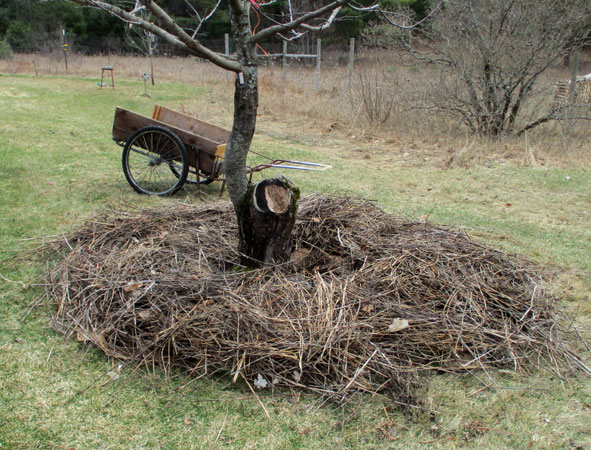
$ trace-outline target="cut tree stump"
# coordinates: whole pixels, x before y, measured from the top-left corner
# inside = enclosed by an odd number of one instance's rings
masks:
[[[299,189],[284,177],[280,176],[276,178],[263,180],[249,187],[238,214],[241,246],[242,264],[251,267],[256,267],[266,264],[277,264],[289,260],[291,252],[291,236],[297,213],[297,201],[299,197]]]

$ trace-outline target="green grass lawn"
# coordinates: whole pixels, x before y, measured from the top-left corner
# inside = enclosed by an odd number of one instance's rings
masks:
[[[432,375],[424,393],[425,405],[435,412],[410,420],[384,397],[357,396],[343,407],[325,405],[314,395],[281,391],[254,396],[247,387],[224,378],[194,380],[184,373],[174,373],[167,379],[160,371],[124,366],[118,378],[111,375],[119,362],[110,360],[98,351],[55,333],[50,326],[51,307],[30,307],[43,292],[42,286],[21,286],[42,283],[47,263],[35,260],[0,264],[0,326],[0,449],[134,449],[249,448],[253,449],[520,448],[591,448],[591,380],[579,374],[565,381],[541,371],[524,374],[502,371],[462,376]],[[319,160],[335,167],[326,173],[286,173],[306,194],[315,191],[347,193],[375,200],[388,211],[462,229],[485,243],[559,271],[551,288],[561,299],[561,304],[578,317],[588,337],[591,318],[591,174],[582,168],[532,168],[508,165],[443,170],[432,166],[410,167],[351,157],[328,145],[310,146],[269,135],[258,135],[253,147],[264,154],[302,160]],[[197,191],[191,185],[172,198],[153,198],[137,195],[126,182],[121,169],[120,150],[110,139],[114,109],[118,105],[148,116],[156,103],[178,109],[190,99],[208,95],[206,88],[163,82],[150,89],[151,98],[142,96],[143,83],[118,81],[116,90],[98,88],[94,79],[0,76],[0,260],[37,244],[35,238],[62,234],[106,207],[145,207],[166,203],[198,203]],[[205,188],[206,198],[215,200],[219,187],[214,184]]]

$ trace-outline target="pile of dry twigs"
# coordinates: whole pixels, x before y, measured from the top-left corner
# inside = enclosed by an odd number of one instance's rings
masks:
[[[340,402],[355,391],[386,392],[402,404],[416,404],[417,375],[425,371],[464,371],[480,368],[543,365],[559,370],[586,366],[565,344],[565,329],[551,299],[544,294],[540,278],[532,265],[471,241],[465,234],[388,215],[367,201],[316,195],[300,199],[300,211],[294,234],[294,253],[289,264],[248,271],[236,266],[237,230],[230,204],[195,206],[176,205],[141,211],[116,211],[94,219],[59,244],[65,252],[51,274],[50,297],[57,305],[55,328],[98,345],[108,356],[139,365],[186,368],[196,377],[219,373],[242,379],[252,387],[288,386],[313,390]]]

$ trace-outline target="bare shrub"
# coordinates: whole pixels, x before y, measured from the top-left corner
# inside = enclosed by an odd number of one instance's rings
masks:
[[[384,66],[377,60],[373,60],[371,64],[366,65],[359,70],[359,93],[363,112],[370,123],[385,123],[390,118],[394,102],[394,90],[391,84],[388,80],[387,72]]]
[[[588,2],[579,0],[560,2],[549,0],[502,0],[491,2],[484,0],[463,1],[449,0],[440,14],[436,15],[431,27],[412,41],[405,49],[420,61],[439,65],[443,73],[440,82],[427,101],[425,108],[454,117],[475,133],[487,136],[496,136],[515,133],[520,134],[547,121],[562,118],[559,112],[549,107],[537,87],[540,76],[550,67],[558,62],[569,52],[580,47],[589,33],[583,22],[591,7]]]

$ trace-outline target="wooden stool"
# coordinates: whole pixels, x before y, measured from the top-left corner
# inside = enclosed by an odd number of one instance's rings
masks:
[[[104,74],[105,71],[109,71],[111,75],[112,83],[111,87],[114,89],[114,74],[113,76],[114,67],[112,66],[103,66],[102,68],[101,77],[101,81],[100,85],[101,89],[103,88],[103,84]]]

